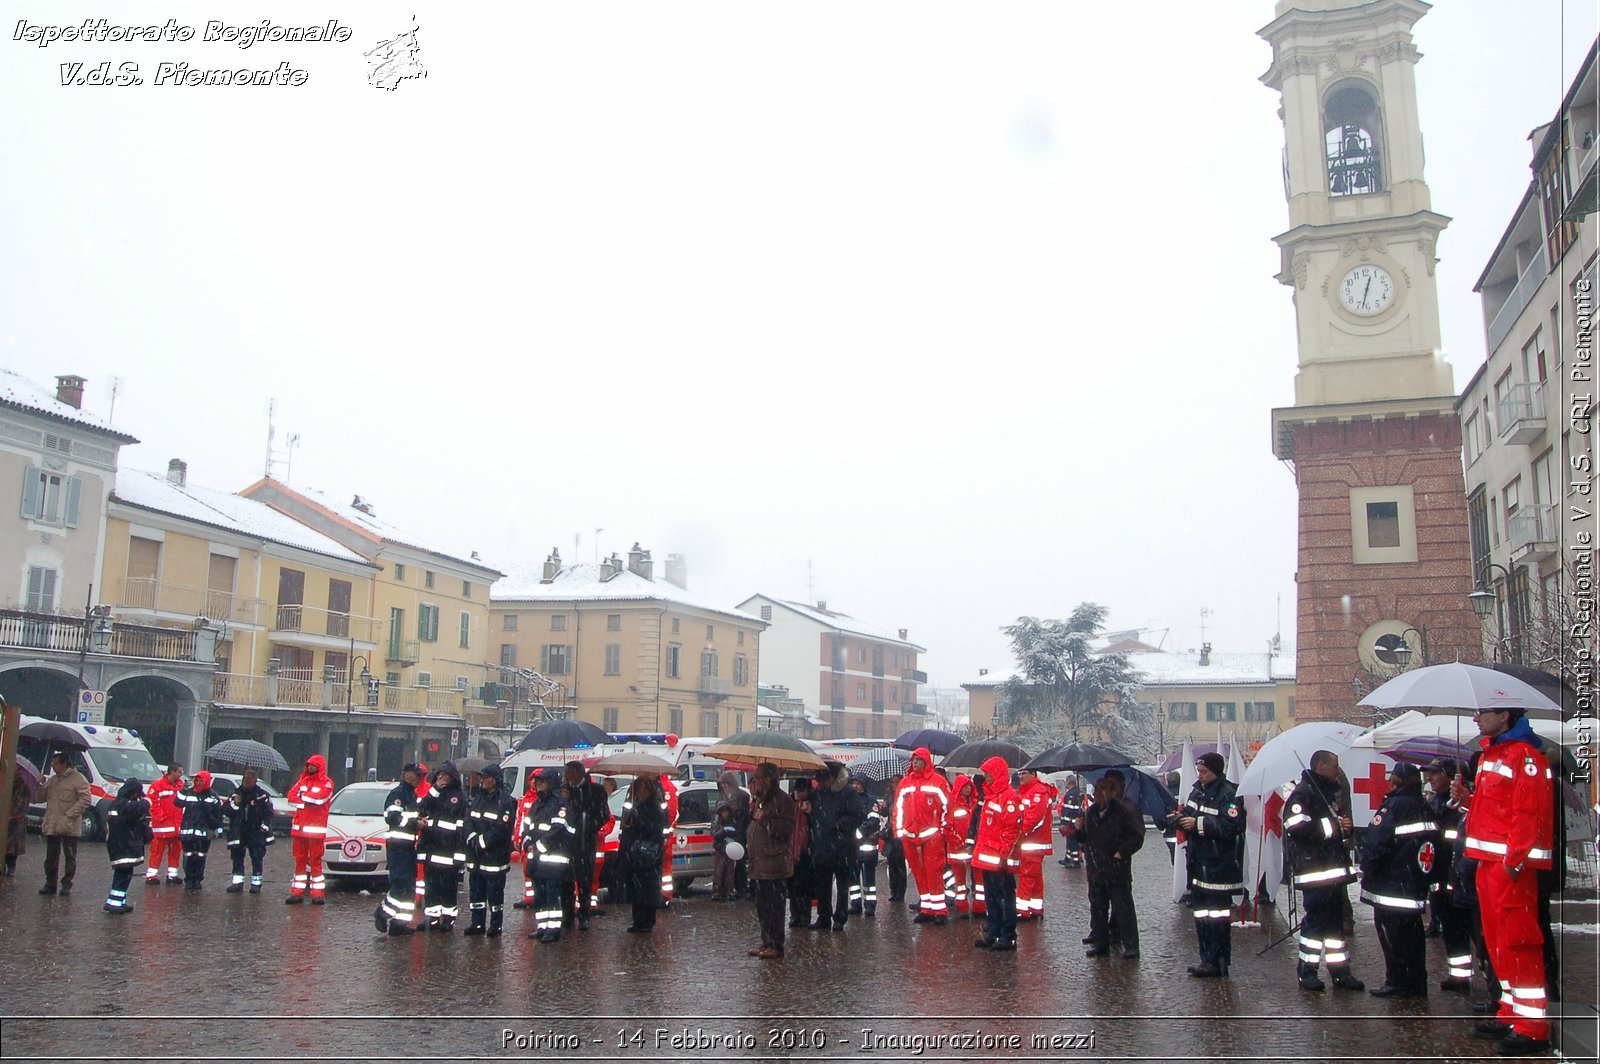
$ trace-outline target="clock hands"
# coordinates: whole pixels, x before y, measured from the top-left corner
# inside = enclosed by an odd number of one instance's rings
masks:
[[[1367,300],[1372,281],[1370,275],[1367,279],[1367,283],[1364,289],[1362,298],[1360,304],[1363,309],[1366,309],[1368,305]]]

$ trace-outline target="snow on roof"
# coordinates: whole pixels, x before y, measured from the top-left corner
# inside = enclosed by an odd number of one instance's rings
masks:
[[[1180,653],[1130,653],[1126,657],[1142,684],[1168,686],[1264,683],[1295,679],[1295,663],[1293,657],[1277,656],[1270,657],[1265,653],[1210,653],[1209,664],[1201,665],[1199,652]]]
[[[57,398],[54,391],[8,369],[0,368],[0,404],[6,405],[36,413],[116,438],[125,443],[138,443],[137,439],[115,429],[95,414],[81,410]]]
[[[1020,674],[1020,670],[1016,668],[989,670],[984,674],[960,684],[961,688],[978,688],[997,687]]]
[[[766,595],[752,596],[769,600],[826,627],[862,636],[883,642],[909,647],[924,653],[927,649],[886,631],[860,621],[848,615]]]
[[[118,469],[113,495],[116,499],[133,506],[178,517],[249,536],[369,566],[365,559],[335,541],[262,503],[218,490],[189,485],[181,486],[170,481],[164,475],[129,469]]]
[[[427,540],[376,516],[370,504],[358,495],[350,495],[350,501],[341,503],[333,495],[316,488],[287,485],[274,481],[274,486],[279,490],[297,494],[348,524],[357,528],[373,538],[433,554],[484,570],[499,573],[498,569],[477,557],[475,551],[462,548],[458,545],[444,546],[432,545]],[[361,500],[363,508],[356,506],[357,500]]]
[[[542,565],[520,568],[493,584],[490,591],[491,603],[519,602],[662,601],[723,615],[759,625],[766,625],[759,617],[704,600],[664,580],[647,579],[625,568],[607,581],[601,581],[601,564],[581,563],[563,567],[549,584],[542,581]]]

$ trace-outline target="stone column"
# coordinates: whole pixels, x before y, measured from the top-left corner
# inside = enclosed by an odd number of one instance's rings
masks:
[[[178,699],[175,704],[174,758],[187,767],[197,768],[203,764],[203,753],[207,745],[211,706],[193,699]]]

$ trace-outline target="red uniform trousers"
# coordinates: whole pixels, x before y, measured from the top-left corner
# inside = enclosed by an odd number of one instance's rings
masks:
[[[1528,1038],[1544,1041],[1549,1038],[1542,934],[1537,921],[1537,877],[1534,870],[1526,868],[1513,880],[1503,864],[1484,862],[1478,866],[1477,883],[1484,937],[1495,974],[1502,986],[1502,998],[1497,1018]]]
[[[1044,883],[1043,868],[1044,854],[1030,855],[1025,853],[1021,858],[1017,873],[1017,919],[1032,919],[1043,915]]]
[[[146,880],[159,880],[159,869],[164,853],[167,864],[167,878],[173,882],[182,879],[182,844],[175,827],[168,829],[157,829],[149,846]]]
[[[973,874],[971,858],[959,859],[952,856],[949,860],[949,867],[955,881],[954,893],[956,911],[964,913],[984,914],[986,910],[984,899],[981,873]]]
[[[323,850],[326,839],[319,837],[308,838],[296,836],[292,838],[292,849],[294,860],[294,874],[291,886],[291,896],[303,896],[308,890],[313,898],[322,898],[325,892],[325,881],[322,869]]]
[[[921,912],[937,917],[947,916],[948,910],[945,899],[944,873],[947,865],[947,851],[942,835],[936,834],[923,840],[904,839],[903,846],[907,865],[911,872],[919,893]]]

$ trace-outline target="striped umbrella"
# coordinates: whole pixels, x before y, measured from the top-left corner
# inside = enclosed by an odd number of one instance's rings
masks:
[[[885,781],[895,774],[903,775],[909,768],[911,756],[909,751],[892,747],[882,747],[868,750],[852,761],[848,767],[852,774],[858,773],[874,780]]]

